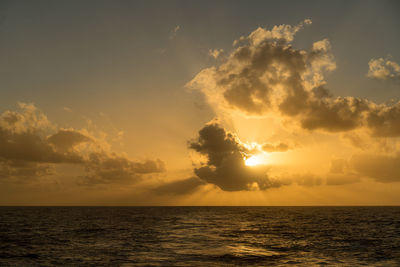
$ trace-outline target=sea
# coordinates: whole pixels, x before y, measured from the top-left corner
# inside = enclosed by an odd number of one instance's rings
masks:
[[[208,266],[400,266],[400,207],[0,207],[0,266]]]

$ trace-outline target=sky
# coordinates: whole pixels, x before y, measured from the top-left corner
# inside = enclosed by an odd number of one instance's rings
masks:
[[[0,205],[400,205],[400,34],[398,30],[400,3],[396,1],[182,1],[0,1],[0,8],[0,185]]]

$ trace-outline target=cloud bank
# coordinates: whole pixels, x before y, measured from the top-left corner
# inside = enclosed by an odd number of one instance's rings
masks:
[[[0,178],[8,180],[14,179],[28,181],[56,173],[55,168],[62,164],[69,164],[83,167],[84,171],[80,178],[80,184],[90,185],[95,184],[126,183],[134,182],[146,174],[157,173],[165,170],[164,163],[160,160],[149,160],[142,162],[133,161],[124,156],[108,150],[109,144],[93,136],[85,129],[81,130],[58,128],[48,120],[46,116],[37,110],[35,106],[31,104],[19,103],[20,111],[5,111],[0,116]]]

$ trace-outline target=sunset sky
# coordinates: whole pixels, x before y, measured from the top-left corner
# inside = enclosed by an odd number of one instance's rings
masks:
[[[184,1],[0,1],[0,70],[1,76],[0,109],[0,205],[400,205],[400,1]]]

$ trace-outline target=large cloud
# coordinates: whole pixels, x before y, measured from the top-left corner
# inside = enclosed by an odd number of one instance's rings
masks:
[[[293,48],[291,44],[296,33],[312,21],[306,20],[297,26],[284,25],[276,26],[271,30],[260,28],[235,42],[235,46],[229,55],[221,64],[205,69],[198,73],[188,86],[199,89],[206,95],[209,102],[216,109],[227,111],[232,110],[237,110],[249,115],[262,116],[271,112],[287,118],[291,118],[303,128],[310,130],[323,130],[329,132],[344,132],[364,127],[376,136],[400,136],[400,102],[392,105],[378,105],[368,100],[349,96],[343,97],[332,97],[331,93],[326,89],[325,73],[335,70],[336,66],[330,50],[330,42],[326,39],[315,42],[308,51]],[[379,66],[380,77],[397,75],[398,65],[390,61],[383,62],[380,58],[377,63],[372,61],[372,74]],[[391,68],[388,73],[385,68]]]
[[[66,129],[58,128],[51,124],[43,113],[37,112],[35,105],[20,103],[21,112],[5,111],[0,116],[0,175],[2,179],[31,178],[31,179],[53,174],[58,164],[72,164],[84,167],[86,173],[81,178],[81,184],[102,184],[120,182],[132,182],[140,178],[145,174],[161,172],[165,169],[163,161],[157,160],[149,160],[142,162],[133,161],[124,156],[104,149],[105,145],[85,130]]]
[[[198,138],[189,142],[189,148],[194,150],[203,155],[207,158],[206,162],[201,166],[194,169],[195,174],[201,179],[208,183],[216,185],[226,191],[254,190],[259,189],[263,190],[272,187],[276,187],[281,186],[279,182],[271,180],[267,175],[267,170],[265,166],[255,167],[247,167],[244,160],[250,152],[246,146],[240,142],[236,135],[227,131],[215,122],[211,122],[203,127],[199,132]]]

